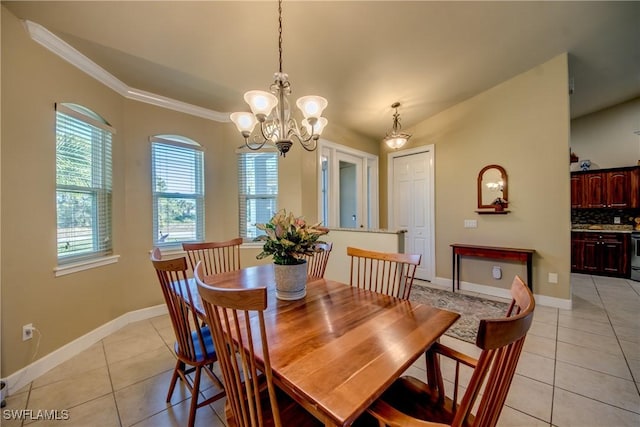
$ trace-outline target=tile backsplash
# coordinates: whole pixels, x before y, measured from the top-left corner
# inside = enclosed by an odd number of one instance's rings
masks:
[[[620,225],[635,225],[634,220],[635,217],[640,217],[640,209],[571,209],[571,220],[572,224],[614,224],[614,217],[620,217]]]

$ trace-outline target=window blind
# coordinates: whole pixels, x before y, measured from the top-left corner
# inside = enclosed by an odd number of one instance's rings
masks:
[[[278,152],[239,152],[238,156],[239,208],[239,228],[241,237],[251,240],[263,233],[255,227],[257,223],[266,223],[277,211],[278,183]]]
[[[89,258],[109,255],[112,251],[112,228],[111,221],[112,207],[112,128],[97,115],[83,107],[70,104],[58,104],[56,108],[56,176],[57,240],[58,263],[63,264]],[[103,121],[102,125],[97,126],[98,119]]]
[[[196,242],[204,240],[204,167],[203,152],[201,148],[196,142],[177,136],[172,140],[170,136],[152,137],[152,174],[153,196],[153,221],[154,245],[159,246],[175,245],[184,242]]]

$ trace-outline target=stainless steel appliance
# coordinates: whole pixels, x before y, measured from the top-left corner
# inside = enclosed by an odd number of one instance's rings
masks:
[[[631,236],[631,272],[631,279],[636,281],[640,281],[640,232],[633,232]]]

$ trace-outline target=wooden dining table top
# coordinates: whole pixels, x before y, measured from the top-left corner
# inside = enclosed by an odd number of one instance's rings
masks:
[[[219,287],[267,287],[268,305],[264,313],[270,357],[274,379],[279,386],[326,425],[335,426],[350,425],[368,406],[459,318],[459,314],[411,301],[407,301],[322,278],[308,278],[306,297],[295,301],[284,301],[276,299],[273,266],[268,264],[207,277],[203,281],[209,285]],[[197,287],[194,281],[189,283],[197,295]],[[198,296],[196,305],[201,304]]]

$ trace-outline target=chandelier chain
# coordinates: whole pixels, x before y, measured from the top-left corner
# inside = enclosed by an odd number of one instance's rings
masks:
[[[282,47],[283,42],[282,31],[282,0],[279,0],[278,6],[279,20],[279,36],[278,40],[279,52],[279,72],[281,73],[283,72],[282,59],[283,48]]]

